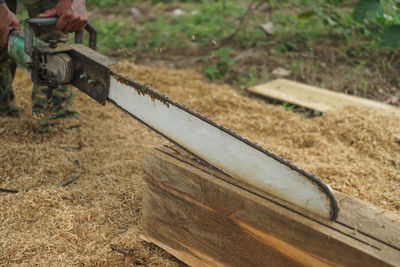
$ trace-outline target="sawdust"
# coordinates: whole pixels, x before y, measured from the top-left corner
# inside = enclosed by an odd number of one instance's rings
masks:
[[[16,194],[1,194],[0,231],[0,264],[76,265],[80,264],[109,266],[122,265],[179,265],[178,261],[161,250],[140,240],[141,227],[140,223],[142,176],[142,152],[167,142],[109,104],[104,108],[80,93],[75,106],[82,114],[80,128],[68,127],[68,121],[55,126],[52,133],[43,135],[36,132],[30,113],[30,84],[28,76],[19,73],[15,84],[18,100],[24,110],[18,118],[0,117],[0,183],[2,187],[21,189],[28,188],[38,189]],[[280,155],[289,159],[306,170],[317,174],[335,189],[372,203],[391,212],[400,214],[400,146],[396,138],[400,137],[400,116],[350,108],[339,113],[328,113],[321,117],[311,119],[286,111],[280,106],[269,105],[257,100],[246,98],[229,87],[209,84],[198,74],[188,71],[177,71],[136,66],[124,61],[115,67],[117,71],[153,86],[177,101],[206,115]],[[58,187],[77,172],[76,158],[82,163],[82,176],[74,183],[64,189]]]
[[[118,111],[111,105],[103,107],[80,93],[75,106],[81,113],[81,127],[68,129],[68,125],[61,124],[54,127],[52,134],[41,135],[35,131],[34,124],[30,114],[30,84],[28,75],[19,73],[15,83],[18,101],[24,110],[18,118],[0,117],[0,186],[15,189],[31,188],[31,191],[17,194],[0,193],[1,202],[0,223],[0,265],[25,263],[49,266],[70,265],[109,266],[134,264],[172,266],[179,265],[167,253],[156,247],[140,241],[140,224],[142,173],[142,151],[161,144],[164,140],[149,131],[126,114]],[[77,181],[64,189],[59,188],[61,184],[75,175],[79,171],[75,159],[81,160],[82,174]],[[112,244],[129,250],[123,253],[111,249]],[[72,149],[80,146],[80,150]]]
[[[316,174],[335,189],[371,203],[382,208],[400,214],[400,145],[398,141],[400,134],[400,110],[397,114],[380,112],[356,107],[347,107],[344,111],[327,113],[320,117],[309,119],[300,114],[291,113],[280,106],[269,105],[257,100],[244,97],[229,87],[205,83],[201,75],[190,72],[145,68],[136,66],[125,62],[118,65],[117,70],[148,84],[174,99],[217,121],[226,127],[231,128],[240,134],[281,156],[286,158],[310,172]]]

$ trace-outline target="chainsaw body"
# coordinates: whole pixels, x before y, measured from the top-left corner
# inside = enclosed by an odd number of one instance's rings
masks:
[[[85,28],[89,33],[89,47],[82,44],[83,38],[83,32],[75,33],[75,44],[62,43],[55,40],[50,40],[47,44],[34,36],[39,32],[54,29],[57,22],[57,18],[33,18],[25,21],[25,28],[24,33],[16,31],[11,34],[9,40],[8,51],[11,57],[31,72],[31,81],[38,85],[56,88],[61,85],[72,85],[87,94],[98,102],[104,105],[107,98],[110,84],[110,69],[107,67],[115,63],[113,60],[97,52],[96,47],[97,32],[93,26],[89,24]]]
[[[26,67],[30,72],[34,83],[55,88],[64,84],[69,84],[73,85],[102,104],[107,100],[150,128],[215,167],[230,175],[242,183],[249,186],[247,190],[254,188],[258,191],[265,192],[265,199],[273,195],[273,200],[278,202],[292,210],[311,216],[321,216],[325,218],[335,220],[338,214],[337,202],[331,188],[314,175],[308,173],[282,158],[278,156],[217,123],[153,90],[148,86],[127,78],[109,68],[113,61],[95,51],[95,31],[89,27],[89,47],[82,45],[82,33],[76,33],[75,38],[75,44],[67,44],[54,41],[44,42],[35,37],[35,32],[43,27],[54,28],[57,22],[57,18],[31,19],[25,22],[25,33],[15,31],[10,38],[8,50],[10,55],[21,65]]]

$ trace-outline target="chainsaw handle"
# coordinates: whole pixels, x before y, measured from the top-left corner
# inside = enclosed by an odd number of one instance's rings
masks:
[[[97,50],[97,29],[90,23],[89,23],[85,26],[85,30],[89,33],[89,47],[94,50]],[[82,44],[83,42],[83,31],[78,31],[80,32],[75,32],[75,43],[78,44]]]
[[[50,17],[48,18],[32,18],[25,20],[25,27],[24,31],[25,37],[25,53],[31,56],[33,51],[35,34],[44,31],[49,31],[54,30],[57,24],[58,17]],[[89,33],[89,47],[95,51],[97,47],[97,30],[92,24],[88,23],[84,29]],[[75,32],[75,43],[83,43],[83,31]]]

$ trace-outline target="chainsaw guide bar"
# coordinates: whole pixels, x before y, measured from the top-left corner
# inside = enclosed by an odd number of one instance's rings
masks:
[[[335,197],[331,188],[314,175],[308,173],[292,164],[287,160],[278,156],[204,116],[174,101],[145,85],[127,78],[113,71],[109,67],[114,61],[96,51],[97,32],[89,23],[85,28],[89,35],[89,48],[82,44],[82,32],[75,33],[75,44],[58,43],[54,40],[46,43],[35,37],[35,30],[41,27],[55,28],[58,17],[29,19],[25,21],[25,33],[16,30],[10,35],[8,45],[8,52],[11,57],[22,66],[26,67],[31,72],[31,79],[35,84],[52,88],[56,88],[61,85],[73,85],[104,106],[107,99],[153,130],[194,155],[229,175],[242,183],[250,186],[255,190],[267,193],[266,199],[276,198],[284,202],[284,206],[304,215],[311,213],[323,218],[335,220],[338,214],[338,207]]]
[[[314,175],[310,174],[283,158],[277,156],[271,152],[213,121],[157,92],[148,86],[129,79],[111,70],[110,86],[108,99],[120,108],[150,128],[206,162],[239,180],[312,213],[335,221],[338,214],[338,207],[335,197],[331,188]]]

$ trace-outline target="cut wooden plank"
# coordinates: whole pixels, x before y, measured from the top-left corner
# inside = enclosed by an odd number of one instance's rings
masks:
[[[400,236],[400,220],[383,214],[379,215],[373,207],[342,194],[337,195],[339,203],[344,203],[339,215],[340,222],[333,222],[329,220],[312,218],[289,210],[269,200],[242,187],[237,186],[232,178],[180,151],[163,148],[162,151],[155,151],[145,155],[145,187],[143,201],[143,220],[144,238],[163,248],[176,257],[190,265],[197,266],[223,265],[230,266],[334,266],[338,265],[351,266],[400,266],[400,252],[397,241],[390,238]],[[382,231],[382,225],[386,225],[386,231]],[[380,216],[378,220],[374,216]]]
[[[339,192],[335,192],[338,202],[338,204],[341,210],[336,221],[349,227],[352,228],[356,231],[381,241],[399,250],[400,250],[400,217],[395,215],[357,199],[355,199],[345,194]]]
[[[283,102],[288,102],[311,109],[323,112],[334,110],[342,109],[346,106],[358,106],[383,110],[400,114],[400,108],[386,104],[363,98],[349,95],[324,89],[284,79],[278,79],[270,82],[252,87],[248,89],[251,92],[270,98],[277,99]]]

